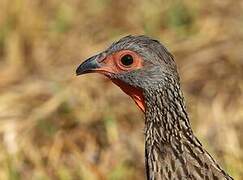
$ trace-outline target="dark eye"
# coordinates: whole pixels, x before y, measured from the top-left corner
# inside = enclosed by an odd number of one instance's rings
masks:
[[[133,57],[131,55],[128,54],[124,55],[121,59],[121,63],[125,66],[129,66],[133,64]]]

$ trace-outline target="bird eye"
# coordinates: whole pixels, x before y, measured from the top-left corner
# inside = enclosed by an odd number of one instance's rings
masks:
[[[133,64],[133,57],[131,55],[128,54],[124,55],[121,59],[121,63],[125,66],[129,66]]]

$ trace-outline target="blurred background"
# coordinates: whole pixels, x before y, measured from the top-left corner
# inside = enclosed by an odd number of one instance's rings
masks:
[[[75,68],[86,58],[103,50],[116,40],[128,34],[145,34],[160,40],[175,56],[181,77],[181,81],[194,132],[208,150],[227,171],[236,179],[243,179],[243,0],[206,0],[202,1],[188,0],[179,1],[152,0],[148,1],[144,0],[75,0],[65,1],[51,0],[47,1],[39,0],[0,0],[0,180],[18,180],[22,179],[45,180],[58,179],[62,180],[83,179],[91,180],[100,179],[117,180],[144,179],[144,145],[143,132],[144,122],[143,115],[133,102],[117,87],[100,75],[92,74],[80,77],[75,77]]]

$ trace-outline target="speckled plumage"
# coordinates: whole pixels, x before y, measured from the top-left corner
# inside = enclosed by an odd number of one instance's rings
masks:
[[[146,155],[147,179],[214,179],[231,179],[219,166],[209,154],[202,146],[198,139],[194,135],[191,128],[186,110],[185,108],[184,101],[178,82],[168,78],[168,83],[160,86],[156,89],[146,92],[146,103],[147,109],[145,117],[145,140],[146,144],[145,147]]]
[[[177,180],[200,179],[211,180],[232,179],[215,161],[205,149],[193,133],[185,106],[185,102],[180,87],[179,76],[177,72],[176,64],[172,56],[161,43],[146,36],[127,36],[112,44],[107,50],[96,56],[103,57],[121,50],[130,50],[135,52],[144,59],[144,67],[133,71],[116,74],[108,74],[109,78],[114,79],[118,79],[133,87],[138,88],[142,90],[146,106],[145,115],[145,154],[146,174],[148,180],[168,180],[172,179]]]

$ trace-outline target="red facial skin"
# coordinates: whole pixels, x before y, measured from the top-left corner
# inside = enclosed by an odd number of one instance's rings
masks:
[[[100,61],[101,67],[94,70],[96,72],[106,75],[110,73],[116,74],[121,73],[127,72],[142,68],[143,66],[143,59],[134,52],[129,50],[122,50],[120,51],[115,53],[108,56]],[[117,85],[127,94],[134,100],[137,105],[142,111],[143,112],[145,112],[145,104],[143,95],[142,90],[131,86],[118,79],[111,79],[111,81]],[[124,55],[128,55],[127,54],[131,55],[133,58],[133,62],[131,65],[127,66],[123,65],[121,61],[121,59]]]
[[[143,112],[145,112],[145,104],[143,95],[141,90],[137,88],[135,88],[119,80],[115,79],[111,79],[113,83],[115,83],[117,85],[127,94],[134,100],[136,104],[142,111]]]

